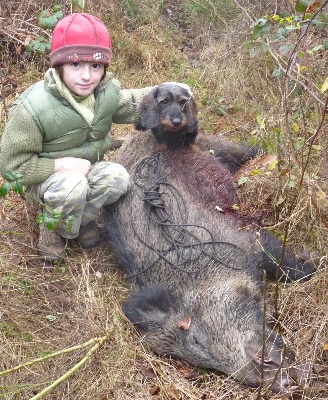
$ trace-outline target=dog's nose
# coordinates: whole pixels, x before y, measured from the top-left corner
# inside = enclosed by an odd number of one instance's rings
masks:
[[[172,119],[172,125],[175,127],[177,127],[181,125],[182,119],[180,118],[175,117],[177,118]]]

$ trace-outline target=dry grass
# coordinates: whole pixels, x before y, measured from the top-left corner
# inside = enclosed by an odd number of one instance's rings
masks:
[[[161,358],[153,354],[122,314],[120,306],[128,294],[128,288],[124,282],[122,273],[104,239],[100,248],[86,251],[79,248],[78,244],[72,242],[70,254],[65,264],[52,267],[46,267],[38,257],[35,249],[36,235],[33,213],[17,195],[11,194],[2,205],[0,260],[1,311],[0,326],[1,370],[9,369],[38,357],[85,343],[91,339],[100,337],[113,328],[113,332],[103,346],[94,353],[80,369],[49,394],[50,399],[150,399],[257,399],[257,391],[249,389],[218,373],[196,369],[177,361]],[[327,270],[323,269],[309,281],[281,287],[279,300],[280,320],[287,345],[295,350],[298,363],[305,360],[316,365],[308,382],[309,388],[300,391],[298,399],[326,399],[327,371],[323,364],[326,360],[323,348],[327,335],[327,305],[326,300]],[[85,356],[91,346],[20,369],[0,378],[0,399],[30,399],[57,378],[64,374]],[[275,287],[272,283],[268,287],[268,303],[273,307]],[[279,395],[263,395],[262,399],[281,399]]]
[[[281,399],[285,397],[247,388],[220,373],[195,369],[178,361],[159,357],[154,354],[122,314],[120,305],[129,294],[122,272],[104,238],[99,249],[84,251],[73,241],[65,264],[49,267],[43,264],[36,252],[37,228],[34,222],[35,214],[18,195],[11,193],[0,204],[0,372],[39,357],[85,343],[113,331],[104,344],[90,356],[85,364],[45,397],[50,399],[73,400],[180,399],[215,399],[236,400]],[[118,1],[97,1],[89,4],[87,11],[106,18],[112,35],[114,56],[111,69],[125,86],[136,87],[171,80],[189,82],[200,105],[200,127],[202,131],[249,139],[249,133],[257,129],[256,113],[265,113],[270,124],[255,135],[257,140],[273,140],[272,128],[282,120],[283,112],[279,98],[280,87],[276,86],[264,67],[258,73],[258,61],[242,51],[242,43],[249,30],[249,20],[242,14],[234,19],[235,26],[212,35],[204,19],[182,20],[185,10],[173,1],[166,2],[166,12],[159,18],[148,15],[146,1],[138,24],[133,27],[133,20],[123,13]],[[275,284],[268,284],[267,303],[271,310],[277,302],[279,319],[286,343],[296,352],[296,363],[307,362],[313,366],[309,379],[293,396],[293,400],[328,399],[327,356],[324,346],[328,342],[327,276],[327,186],[325,176],[313,162],[310,177],[291,213],[287,212],[289,201],[279,202],[279,195],[291,196],[285,176],[280,176],[275,168],[249,177],[249,181],[238,189],[238,201],[241,212],[264,218],[281,233],[288,217],[291,221],[290,240],[291,245],[304,245],[310,250],[318,253],[320,269],[309,281],[279,287],[277,300]],[[18,94],[35,80],[41,79],[47,64],[46,57],[21,57],[20,41],[25,41],[27,29],[31,35],[40,33],[35,24],[28,29],[26,21],[34,24],[36,14],[43,6],[41,1],[29,1],[17,7],[9,1],[13,18],[8,31],[14,39],[5,41],[1,56],[2,70],[1,125],[5,122],[9,105]],[[92,345],[19,369],[0,377],[0,400],[29,400],[80,361]],[[326,139],[323,133],[319,139],[322,149],[326,148]],[[323,151],[315,160],[322,158],[323,171],[327,170]],[[258,2],[245,2],[247,6],[257,9]],[[324,60],[317,59],[318,69],[322,69]],[[252,165],[248,172],[259,166]]]

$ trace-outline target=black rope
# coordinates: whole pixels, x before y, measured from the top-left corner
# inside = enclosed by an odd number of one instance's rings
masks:
[[[132,220],[132,226],[137,239],[155,254],[156,258],[138,272],[126,275],[126,279],[135,277],[142,274],[151,268],[161,259],[174,268],[186,273],[193,274],[198,273],[215,261],[228,268],[238,271],[242,268],[233,266],[231,259],[235,260],[240,258],[236,251],[241,253],[245,258],[246,263],[248,263],[248,257],[245,251],[236,245],[228,242],[216,241],[209,229],[201,225],[193,224],[188,224],[188,216],[187,207],[181,193],[172,185],[165,180],[171,172],[171,165],[166,166],[166,170],[163,175],[163,154],[159,153],[143,160],[137,167],[134,176],[134,184],[139,187],[142,194],[142,200],[145,204],[147,229],[142,237],[139,233],[137,223]],[[230,251],[220,251],[220,246],[227,246],[231,252],[230,260],[224,260]],[[155,243],[161,247],[151,245],[152,233],[156,230]],[[133,220],[133,209],[130,201],[130,214]],[[170,204],[173,210],[173,216],[170,211]],[[202,239],[203,235],[207,236],[207,240]]]

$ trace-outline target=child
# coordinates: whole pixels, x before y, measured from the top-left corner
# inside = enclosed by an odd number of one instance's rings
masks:
[[[106,26],[96,17],[83,13],[69,14],[58,22],[53,32],[50,54],[50,69],[46,71],[44,79],[28,88],[12,105],[9,118],[2,136],[0,159],[0,171],[3,175],[8,170],[22,174],[22,180],[28,199],[35,198],[43,204],[43,214],[55,209],[61,210],[63,220],[73,215],[72,227],[68,229],[63,221],[51,232],[41,225],[38,243],[39,254],[46,260],[51,262],[62,259],[65,254],[65,239],[77,238],[83,248],[91,248],[100,244],[100,234],[95,220],[102,206],[116,202],[129,188],[129,174],[121,165],[102,161],[104,155],[111,147],[111,140],[108,133],[113,123],[135,123],[139,115],[136,105],[151,88],[129,90],[120,88],[120,84],[107,69],[111,56],[111,41]]]

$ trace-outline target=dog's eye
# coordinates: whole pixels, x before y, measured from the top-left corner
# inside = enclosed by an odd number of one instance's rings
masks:
[[[161,105],[167,105],[168,104],[168,100],[166,99],[162,100],[158,103]]]
[[[179,102],[179,103],[183,108],[185,106],[188,100],[184,99],[181,99]]]

